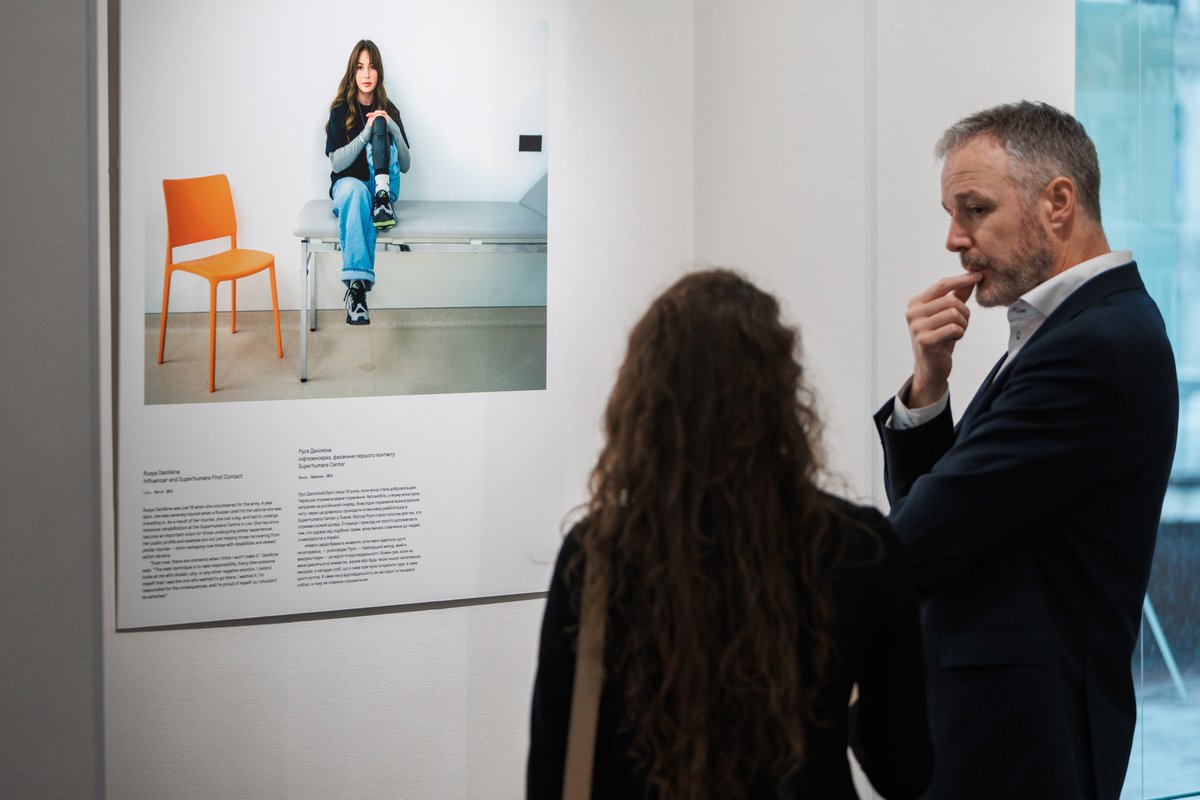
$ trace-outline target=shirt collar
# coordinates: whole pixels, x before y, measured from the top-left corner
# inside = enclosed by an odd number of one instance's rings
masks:
[[[1067,269],[1026,292],[1013,307],[1023,303],[1033,308],[1044,317],[1049,317],[1066,298],[1086,282],[1104,272],[1132,261],[1132,254],[1130,250],[1116,250],[1093,258]]]

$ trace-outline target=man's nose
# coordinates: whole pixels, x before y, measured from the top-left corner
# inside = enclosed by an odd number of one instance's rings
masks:
[[[970,248],[971,244],[970,238],[963,229],[953,218],[950,223],[945,245],[946,249],[952,252],[964,252]]]

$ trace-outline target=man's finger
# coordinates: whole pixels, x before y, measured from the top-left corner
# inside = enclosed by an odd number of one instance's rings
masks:
[[[978,278],[971,283],[965,286],[953,290],[953,294],[958,298],[958,300],[964,303],[967,301],[976,285],[978,282]],[[979,276],[978,273],[967,273],[973,277]]]
[[[917,295],[913,299],[920,302],[926,302],[953,292],[957,294],[960,290],[966,290],[967,294],[959,299],[965,300],[971,290],[982,278],[981,273],[969,272],[958,273],[958,274],[941,278],[931,286]]]
[[[916,345],[923,349],[938,348],[957,341],[964,337],[966,328],[961,323],[951,322],[915,334]]]
[[[953,323],[965,329],[970,319],[966,309],[952,308],[947,308],[932,314],[921,316],[910,320],[910,329],[914,334],[923,331],[935,329],[949,323]]]
[[[947,310],[952,309],[965,317],[970,317],[970,311],[964,300],[959,298],[957,290],[923,301],[915,298],[909,302],[906,312],[906,319],[911,323],[920,319],[934,316]],[[967,287],[968,294],[972,287]]]

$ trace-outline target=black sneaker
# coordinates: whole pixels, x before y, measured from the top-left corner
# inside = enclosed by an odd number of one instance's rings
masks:
[[[374,196],[372,215],[373,224],[376,229],[385,229],[393,227],[396,223],[395,215],[388,192],[384,190],[380,190]]]
[[[362,280],[353,280],[345,294],[345,305],[347,313],[346,322],[351,325],[363,325],[370,324],[369,314],[366,299],[366,292]]]

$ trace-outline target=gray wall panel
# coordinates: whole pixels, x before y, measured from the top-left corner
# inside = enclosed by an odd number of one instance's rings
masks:
[[[0,200],[4,309],[0,319],[0,609],[0,798],[90,798],[102,796],[98,622],[98,502],[95,265],[94,111],[91,91],[94,28],[88,0],[41,0],[5,5],[0,35],[0,140],[4,142]]]

